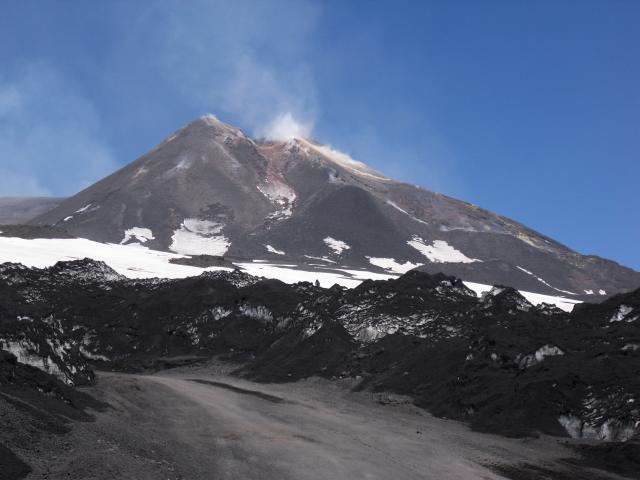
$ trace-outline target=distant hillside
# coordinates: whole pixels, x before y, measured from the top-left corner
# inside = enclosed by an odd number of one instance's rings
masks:
[[[66,198],[58,197],[0,197],[0,224],[19,224],[24,223],[57,207]]]

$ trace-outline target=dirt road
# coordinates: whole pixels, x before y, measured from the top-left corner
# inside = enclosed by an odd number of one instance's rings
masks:
[[[100,374],[98,385],[90,391],[113,407],[106,412],[96,414],[97,422],[75,425],[71,437],[55,446],[55,456],[44,455],[32,461],[35,468],[29,478],[108,479],[300,479],[485,479],[502,478],[483,465],[524,462],[538,465],[547,463],[561,453],[556,439],[514,440],[471,432],[463,424],[434,418],[410,405],[380,405],[368,394],[352,394],[346,389],[322,380],[311,380],[294,384],[264,385],[197,371],[150,376]]]

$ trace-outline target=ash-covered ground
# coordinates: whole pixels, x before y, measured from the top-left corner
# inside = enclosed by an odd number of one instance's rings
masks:
[[[608,479],[620,478],[601,469],[603,462],[590,455],[588,464],[571,441],[545,436],[517,439],[474,432],[459,422],[437,418],[411,404],[410,399],[399,395],[352,391],[353,380],[329,381],[318,377],[287,384],[258,384],[224,374],[225,368],[207,365],[194,368],[182,368],[155,375],[99,374],[97,385],[82,390],[106,403],[109,407],[93,413],[94,421],[76,422],[70,432],[60,434],[44,433],[32,447],[16,450],[32,471],[25,478],[111,479],[116,478],[156,479],[334,479],[338,478],[371,479],[442,479],[555,478]],[[627,474],[633,479],[634,471],[621,471]]]

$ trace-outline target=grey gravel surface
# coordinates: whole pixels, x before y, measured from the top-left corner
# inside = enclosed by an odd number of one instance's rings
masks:
[[[558,440],[547,437],[516,440],[473,432],[460,423],[436,418],[414,407],[398,396],[350,392],[347,384],[314,378],[292,384],[257,384],[224,375],[211,369],[185,368],[150,376],[102,373],[96,386],[85,389],[112,406],[107,411],[96,413],[96,422],[76,424],[69,435],[56,438],[29,463],[34,467],[29,479],[268,479],[503,479],[488,466],[517,463],[553,466],[556,458],[572,455]]]

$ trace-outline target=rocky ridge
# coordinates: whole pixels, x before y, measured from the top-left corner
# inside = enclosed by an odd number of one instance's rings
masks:
[[[18,361],[52,374],[70,386],[93,381],[92,368],[139,372],[219,355],[245,363],[237,374],[263,381],[290,381],[315,375],[331,378],[351,377],[359,379],[359,388],[404,394],[436,415],[467,421],[476,429],[518,436],[540,432],[620,442],[635,437],[640,429],[640,290],[612,297],[601,304],[582,304],[569,314],[547,305],[533,306],[514,289],[498,286],[479,299],[456,278],[413,271],[395,280],[367,281],[351,290],[336,286],[327,290],[308,283],[288,285],[276,280],[260,279],[238,271],[209,273],[180,280],[127,280],[99,261],[61,262],[48,269],[30,269],[14,263],[0,266],[0,349],[11,351]]]

